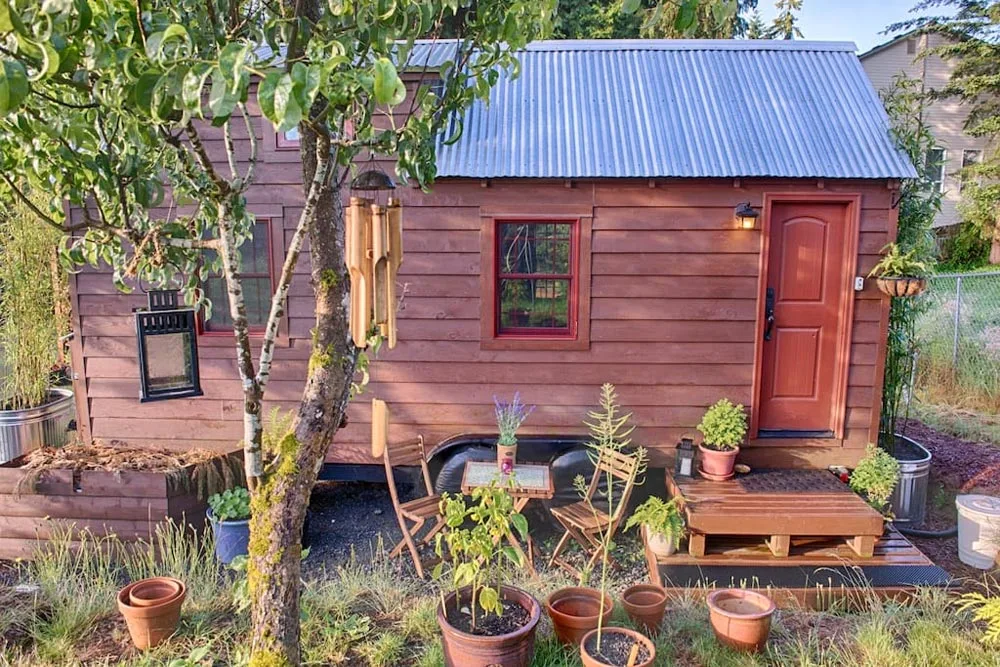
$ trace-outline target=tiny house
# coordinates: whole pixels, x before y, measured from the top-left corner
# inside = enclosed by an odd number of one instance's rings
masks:
[[[613,382],[639,427],[634,440],[650,448],[652,465],[666,466],[681,435],[693,432],[706,406],[725,396],[749,407],[752,433],[742,459],[757,466],[810,467],[853,463],[877,434],[889,301],[865,277],[895,233],[899,180],[916,174],[892,140],[885,112],[850,44],[800,41],[539,41],[521,53],[522,76],[501,79],[489,100],[468,110],[459,142],[438,147],[438,179],[430,193],[403,186],[396,191],[405,206],[399,345],[372,364],[370,387],[349,409],[349,423],[330,444],[326,477],[380,473],[370,451],[370,397],[382,398],[392,407],[391,443],[421,434],[438,449],[438,467],[458,448],[488,443],[493,426],[493,396],[520,395],[537,407],[523,430],[558,449],[573,443],[602,382]],[[198,349],[203,397],[140,404],[132,311],[143,299],[115,292],[109,274],[90,268],[70,278],[77,335],[74,351],[79,423],[84,438],[135,445],[235,449],[242,434],[240,390],[229,323],[222,307],[200,324]],[[263,319],[276,270],[304,199],[295,134],[278,135],[258,114],[252,123],[263,148],[256,186],[248,193],[248,207],[257,217],[254,239],[242,250],[251,316]],[[307,266],[300,263],[290,296],[267,398],[274,407],[295,406],[305,377],[313,316]],[[439,44],[421,45],[431,66],[445,58]],[[221,134],[209,135],[210,149],[221,156]],[[205,288],[224,299],[220,283]]]

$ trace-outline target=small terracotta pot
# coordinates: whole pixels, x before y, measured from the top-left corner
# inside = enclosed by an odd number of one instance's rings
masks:
[[[182,582],[180,593],[164,601],[148,606],[134,606],[130,604],[130,592],[138,585],[151,580],[143,580],[133,583],[120,590],[117,597],[118,609],[125,618],[132,641],[138,649],[143,650],[154,647],[159,644],[175,632],[180,619],[180,610],[186,596],[186,588]]]
[[[927,283],[926,279],[915,277],[901,276],[899,277],[882,277],[876,278],[876,284],[879,290],[885,294],[892,297],[908,297],[918,295],[926,290]]]
[[[747,652],[756,652],[763,649],[767,641],[771,624],[771,619],[776,607],[773,601],[765,595],[754,591],[742,589],[723,589],[712,592],[707,599],[710,612],[710,622],[717,639],[722,643],[736,650]]]
[[[497,464],[499,469],[503,472],[503,463],[505,459],[509,459],[512,468],[516,464],[517,444],[511,445],[505,445],[497,444],[496,448],[497,454]]]
[[[653,584],[636,584],[626,589],[622,595],[622,603],[625,610],[632,621],[644,629],[649,635],[655,635],[659,633],[667,602],[667,593],[663,587]]]
[[[739,453],[739,447],[731,450],[718,450],[706,448],[703,444],[699,444],[699,450],[701,454],[701,473],[708,479],[715,481],[724,481],[733,477],[736,458]]]
[[[665,558],[674,554],[676,550],[676,541],[668,538],[661,533],[654,533],[644,526],[647,544],[654,555],[660,558]]]
[[[584,587],[568,587],[557,590],[548,597],[545,604],[546,610],[552,621],[555,634],[560,641],[567,645],[577,645],[588,631],[597,628],[599,619],[602,618],[602,626],[606,625],[610,619],[614,604],[610,595],[604,594],[604,611],[601,615],[601,591]]]
[[[529,622],[514,632],[495,636],[475,635],[461,631],[450,625],[443,607],[438,606],[437,620],[442,632],[445,667],[528,667],[533,659],[536,628],[540,619],[541,609],[539,602],[527,592],[512,586],[500,586],[503,600],[516,602],[530,613]],[[456,595],[461,595],[463,600],[469,597],[469,588],[465,587],[446,596],[443,604],[450,606],[456,604]]]
[[[602,640],[610,634],[624,634],[629,636],[635,641],[642,643],[646,647],[649,652],[649,658],[644,661],[635,663],[635,667],[651,667],[654,663],[656,655],[655,647],[652,641],[640,633],[629,629],[617,627],[606,627],[602,629]],[[589,655],[585,647],[591,635],[597,634],[597,630],[595,629],[586,634],[581,640],[579,645],[581,657],[584,667],[622,667],[603,662]]]
[[[167,577],[157,577],[136,582],[129,592],[129,602],[132,607],[147,607],[162,603],[180,594],[184,584],[179,580]]]

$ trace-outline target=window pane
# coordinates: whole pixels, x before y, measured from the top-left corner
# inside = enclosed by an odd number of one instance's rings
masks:
[[[937,190],[941,190],[943,186],[945,154],[944,149],[936,148],[927,151],[925,158],[925,173],[927,177],[934,185]]]
[[[502,279],[499,284],[499,319],[501,332],[522,328],[549,329],[569,329],[569,280],[558,280]]]
[[[251,327],[259,327],[265,324],[270,307],[271,289],[269,255],[270,247],[269,222],[255,222],[253,237],[245,241],[240,249],[242,280],[248,320]],[[213,276],[205,281],[204,286],[207,298],[212,302],[212,317],[203,322],[205,331],[224,331],[233,329],[229,309],[228,294],[224,278],[220,276]]]
[[[505,223],[500,226],[500,272],[504,274],[549,274],[570,275],[571,225],[563,223]]]

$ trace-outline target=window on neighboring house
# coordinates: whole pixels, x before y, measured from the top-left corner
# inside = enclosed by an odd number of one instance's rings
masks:
[[[914,36],[906,40],[907,55],[912,55],[916,54],[917,50],[917,40]]]
[[[253,236],[245,241],[240,249],[241,257],[241,274],[244,300],[251,329],[261,329],[266,322],[269,313],[272,291],[270,251],[271,245],[269,221],[257,220],[254,225]],[[233,324],[229,309],[228,293],[224,276],[212,276],[203,283],[206,296],[212,301],[212,314],[210,319],[202,319],[202,330],[207,333],[226,332],[231,333]]]
[[[501,336],[526,336],[571,337],[575,336],[577,275],[576,240],[577,222],[518,221],[497,223],[497,261],[495,307],[496,335]]]
[[[943,192],[944,186],[944,175],[946,156],[945,150],[940,148],[934,148],[927,151],[925,158],[925,162],[924,169],[926,177],[932,182],[937,190]]]
[[[982,157],[982,151],[975,149],[968,149],[963,150],[962,159],[962,168],[964,169],[973,165],[981,163]],[[963,175],[961,180],[960,189],[964,187],[966,179]]]

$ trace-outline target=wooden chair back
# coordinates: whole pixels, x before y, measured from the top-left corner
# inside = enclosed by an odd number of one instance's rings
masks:
[[[397,465],[411,465],[419,463],[424,484],[427,495],[434,495],[433,486],[427,462],[425,445],[423,435],[419,435],[411,440],[384,447],[383,458],[387,482],[394,505],[399,506],[393,467]]]
[[[603,450],[598,459],[588,492],[588,497],[592,501],[602,481],[606,480],[609,474],[612,479],[612,485],[616,480],[624,484],[614,507],[609,507],[610,520],[613,525],[620,521],[622,514],[627,506],[634,488],[639,466],[639,459],[635,456],[612,450]]]

